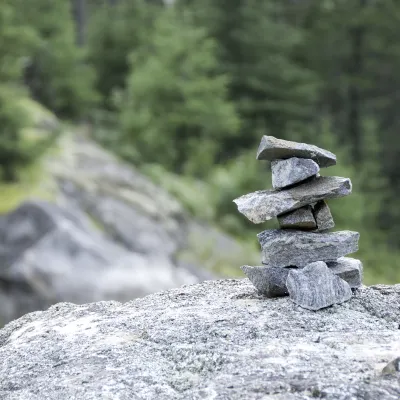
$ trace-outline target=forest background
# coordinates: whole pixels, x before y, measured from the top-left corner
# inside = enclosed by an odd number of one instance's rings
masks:
[[[351,177],[353,184],[353,195],[330,203],[337,227],[361,232],[359,257],[364,261],[367,283],[400,283],[400,170],[397,163],[400,155],[400,1],[392,0],[178,0],[171,2],[155,0],[2,0],[0,6],[0,189],[2,193],[14,193],[15,188],[27,175],[54,138],[34,138],[26,133],[30,122],[25,105],[33,99],[70,125],[90,127],[90,135],[127,162],[133,164],[176,196],[196,218],[210,222],[235,236],[238,240],[256,242],[256,232],[274,225],[253,226],[238,213],[232,199],[245,193],[270,187],[269,163],[255,161],[255,153],[262,134],[315,144],[337,154],[339,165],[323,170],[321,174]],[[9,212],[8,202],[2,201],[0,212]]]

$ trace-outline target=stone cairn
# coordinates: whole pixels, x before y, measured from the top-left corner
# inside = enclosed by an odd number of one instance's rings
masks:
[[[361,261],[344,256],[358,251],[359,232],[348,231],[329,232],[335,225],[329,208],[325,200],[347,196],[351,193],[352,187],[350,179],[339,177],[324,177],[319,175],[320,168],[336,165],[336,156],[330,152],[311,145],[282,140],[269,136],[263,136],[257,155],[257,160],[270,160],[271,164],[273,190],[262,190],[242,196],[234,200],[240,212],[256,225],[277,217],[281,229],[265,230],[257,235],[262,249],[262,266],[241,266],[242,270],[261,294],[267,297],[275,297],[289,295],[292,301],[302,307],[311,310],[316,310],[347,301],[352,297],[352,289],[361,286],[363,269]]]

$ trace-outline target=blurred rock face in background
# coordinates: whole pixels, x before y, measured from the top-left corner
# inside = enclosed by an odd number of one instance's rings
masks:
[[[189,221],[183,209],[178,202],[139,173],[117,161],[113,156],[90,141],[68,136],[64,136],[57,152],[44,160],[44,167],[51,177],[43,182],[43,190],[50,191],[55,202],[28,200],[11,212],[0,217],[0,323],[3,324],[28,312],[44,309],[54,303],[63,301],[81,303],[108,300],[126,301],[158,291],[186,284],[196,283],[213,276],[200,268],[178,261],[178,252],[187,247]]]

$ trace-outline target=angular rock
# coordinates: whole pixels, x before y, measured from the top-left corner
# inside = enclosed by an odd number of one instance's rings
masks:
[[[288,295],[288,292],[286,286],[286,280],[289,272],[291,268],[284,268],[265,266],[250,266],[246,265],[241,267],[241,270],[245,273],[248,278],[253,284],[261,295],[268,297],[276,297]]]
[[[334,304],[339,304],[351,299],[352,293],[349,284],[333,273],[324,262],[319,261],[310,264],[302,269],[293,269],[289,272],[288,277],[286,282],[290,298],[292,301],[303,308],[311,310],[317,310],[328,307]]]
[[[363,266],[361,261],[357,259],[346,257],[341,257],[336,261],[327,263],[328,266],[335,275],[337,275],[344,280],[349,284],[351,288],[359,288],[362,284],[363,270]]]
[[[352,187],[350,179],[339,177],[325,177],[321,176],[314,179],[299,186],[284,190],[279,191],[273,190],[266,190],[258,191],[244,195],[234,200],[237,206],[239,211],[251,221],[256,224],[264,222],[277,216],[316,202],[324,199],[344,197],[351,193]]]
[[[344,307],[337,307],[316,312],[300,312],[287,296],[268,301],[261,301],[254,295],[255,289],[247,279],[209,280],[199,285],[190,285],[155,294],[126,303],[102,302],[83,305],[60,303],[42,312],[30,313],[4,327],[0,332],[0,398],[4,400],[85,400],[188,399],[273,400],[398,400],[400,396],[399,376],[376,374],[387,363],[400,355],[400,285],[388,286],[362,287]]]
[[[326,202],[323,199],[315,204],[313,209],[318,231],[322,232],[333,228],[335,225],[330,209]]]
[[[336,156],[332,153],[326,150],[317,147],[317,146],[278,139],[272,136],[263,136],[257,152],[257,160],[268,160],[272,161],[280,159],[285,159],[293,157],[311,159],[315,161],[320,167],[328,167],[336,164]]]
[[[282,229],[296,229],[309,230],[316,229],[317,225],[315,220],[311,206],[306,206],[278,217],[279,224]]]
[[[344,231],[328,233],[316,233],[291,230],[281,230],[280,229],[263,231],[257,235],[259,241],[262,248],[262,260],[263,264],[276,267],[283,267],[292,266],[303,267],[315,261],[334,261],[343,256],[356,252],[358,248],[359,233],[351,231]]]
[[[400,357],[397,357],[386,365],[382,370],[382,374],[386,375],[395,374],[399,372],[400,372]]]
[[[284,160],[280,160],[272,161],[271,165],[272,177],[272,184],[275,189],[281,189],[303,181],[311,177],[316,175],[319,171],[319,167],[317,163],[310,159],[304,159],[294,157]]]

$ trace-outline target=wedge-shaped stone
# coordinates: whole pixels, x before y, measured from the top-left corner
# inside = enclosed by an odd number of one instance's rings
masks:
[[[279,224],[282,229],[291,229],[312,230],[317,228],[317,226],[313,213],[311,206],[307,206],[282,215],[278,217]]]
[[[343,256],[356,252],[358,248],[359,232],[345,231],[326,233],[318,233],[290,230],[281,230],[277,229],[263,231],[257,235],[259,241],[262,249],[262,260],[263,264],[276,267],[285,267],[289,266],[304,267],[308,264],[317,261],[334,261]]]
[[[257,152],[257,159],[262,160],[271,160],[269,161],[294,157],[310,159],[314,160],[320,167],[328,167],[336,164],[336,156],[332,153],[326,150],[317,147],[317,146],[278,139],[272,136],[263,136]]]
[[[352,296],[352,292],[349,284],[331,271],[324,262],[319,261],[308,265],[302,269],[293,269],[289,272],[286,284],[291,300],[295,303],[303,308],[311,310],[317,310],[328,307],[334,304],[339,304],[349,300]]]
[[[307,205],[312,204],[324,199],[344,197],[351,193],[352,187],[350,179],[339,177],[323,177],[321,176],[314,179],[301,185],[285,190],[278,191],[274,190],[266,190],[250,193],[233,200],[236,204],[239,211],[243,214],[251,221],[256,224],[264,222],[282,214],[289,212]]]
[[[322,201],[317,202],[314,207],[313,209],[318,231],[323,232],[333,228],[335,225],[330,209],[326,202],[324,200],[320,200]]]
[[[276,297],[288,295],[288,292],[286,286],[286,280],[289,272],[292,268],[284,268],[265,266],[250,266],[246,265],[241,267],[242,270],[258,291],[262,295],[269,297]]]
[[[335,275],[337,275],[344,280],[349,284],[351,288],[359,288],[362,284],[363,270],[363,266],[361,261],[357,259],[346,257],[340,257],[337,261],[333,262],[328,262],[327,265]]]
[[[285,160],[280,160],[272,161],[271,165],[272,177],[272,184],[275,189],[281,189],[303,181],[311,177],[316,175],[320,169],[317,163],[310,159],[304,159],[293,157]]]

